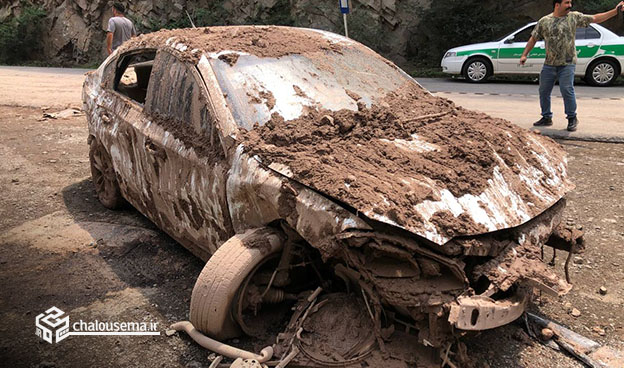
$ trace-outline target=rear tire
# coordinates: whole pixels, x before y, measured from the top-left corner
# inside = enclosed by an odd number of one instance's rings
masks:
[[[594,86],[598,86],[603,87],[612,85],[618,77],[620,73],[619,67],[614,61],[607,59],[602,59],[604,60],[599,60],[591,64],[588,68],[586,73],[585,80],[590,84]]]
[[[493,74],[493,70],[491,64],[487,59],[480,57],[474,57],[476,58],[469,59],[464,66],[462,74],[466,80],[472,83],[481,83],[485,81]]]
[[[89,157],[92,180],[99,200],[103,206],[109,209],[121,209],[126,203],[121,194],[117,179],[110,156],[101,143],[96,139],[92,139],[90,143]]]
[[[234,236],[221,245],[208,261],[199,276],[193,289],[190,305],[190,321],[197,329],[218,340],[227,340],[241,335],[242,331],[233,316],[233,311],[237,306],[233,304],[238,291],[245,279],[261,262],[282,249],[284,237],[281,232],[268,228],[257,228]]]

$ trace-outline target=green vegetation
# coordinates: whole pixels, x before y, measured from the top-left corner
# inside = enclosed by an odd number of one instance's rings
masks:
[[[447,1],[433,1],[430,8],[421,11],[421,21],[416,32],[420,47],[416,55],[417,60],[423,65],[430,66],[437,65],[446,51],[450,48],[462,45],[495,40],[506,33],[512,31],[522,24],[526,24],[530,19],[518,19],[514,20],[500,15],[507,13],[503,8],[505,3],[495,3],[487,7],[479,0],[449,0]]]
[[[0,64],[22,64],[31,60],[41,55],[43,46],[41,41],[43,29],[43,22],[46,12],[40,7],[22,2],[23,9],[20,15],[9,19],[0,24]]]
[[[609,0],[586,0],[584,1],[580,1],[576,3],[573,2],[575,8],[579,11],[589,14],[594,14],[604,12],[613,9],[617,1]]]

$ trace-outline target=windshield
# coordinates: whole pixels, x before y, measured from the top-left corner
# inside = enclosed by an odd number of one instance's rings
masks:
[[[357,100],[361,99],[369,108],[373,101],[396,89],[411,78],[399,69],[365,48],[354,43],[343,47],[340,53],[328,50],[310,55],[293,54],[277,58],[262,57],[246,54],[238,54],[238,59],[230,57],[233,53],[222,52],[220,57],[210,59],[221,88],[226,95],[227,102],[239,127],[251,130],[255,124],[262,125],[271,119],[272,114],[277,113],[287,120],[296,119],[310,109],[326,109],[334,111],[344,109],[357,110]]]

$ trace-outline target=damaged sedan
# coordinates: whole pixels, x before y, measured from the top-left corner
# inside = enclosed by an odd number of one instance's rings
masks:
[[[566,196],[575,186],[568,180],[566,154],[556,142],[502,120],[455,106],[451,101],[433,96],[397,66],[355,41],[324,31],[272,26],[237,26],[161,31],[131,39],[109,57],[84,83],[83,99],[88,118],[91,171],[99,200],[111,210],[129,203],[206,263],[192,292],[189,322],[173,325],[188,332],[197,342],[224,355],[303,366],[354,366],[392,360],[411,367],[441,357],[420,351],[425,347],[448,350],[458,336],[507,324],[523,314],[535,288],[559,295],[567,293],[572,286],[541,260],[544,245],[572,253],[583,250],[582,234],[561,224]],[[270,333],[278,337],[276,343],[256,355],[217,342],[242,335],[257,336]]]

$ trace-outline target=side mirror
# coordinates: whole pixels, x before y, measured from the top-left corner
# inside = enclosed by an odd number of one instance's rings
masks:
[[[512,36],[508,37],[510,38],[505,39],[504,43],[507,44],[512,44],[514,42],[514,38],[516,37]]]

